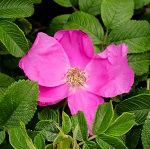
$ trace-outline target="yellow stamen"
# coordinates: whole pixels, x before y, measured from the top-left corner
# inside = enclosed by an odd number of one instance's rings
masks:
[[[86,81],[85,72],[84,72],[80,69],[76,67],[72,67],[74,68],[69,69],[66,75],[67,81],[70,85],[72,87],[76,87],[83,86]]]

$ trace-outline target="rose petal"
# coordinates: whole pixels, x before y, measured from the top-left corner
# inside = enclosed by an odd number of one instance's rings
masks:
[[[88,123],[89,129],[90,134],[92,135],[92,124],[94,120],[94,115],[95,117],[96,110],[99,104],[103,104],[105,103],[103,99],[102,97],[101,99],[101,97],[86,91],[87,90],[79,89],[78,89],[75,94],[72,95],[68,97],[68,105],[70,109],[72,115],[76,114],[79,110],[84,112],[84,114]]]
[[[79,69],[84,69],[87,64],[91,59],[94,55],[94,48],[90,37],[86,34],[78,30],[61,30],[63,31],[58,31],[54,36],[60,43],[64,49],[68,57],[72,67],[75,66],[81,68]]]
[[[114,97],[120,94],[129,92],[134,81],[134,73],[133,71],[128,64],[126,56],[128,48],[125,44],[122,44],[117,46],[113,45],[109,46],[104,52],[100,54],[92,60],[89,64],[85,69],[85,72],[88,73],[89,78],[88,79],[86,83],[87,83],[87,90],[98,95],[105,97]]]
[[[43,33],[38,33],[37,37],[33,45],[29,51],[27,55],[22,58],[19,63],[19,67],[23,69],[27,77],[32,80],[37,81],[39,85],[50,87],[59,85],[63,83],[64,83],[64,76],[70,66],[70,64],[66,54],[65,53],[62,47],[57,40]]]
[[[39,86],[40,94],[39,93],[38,105],[43,106],[51,105],[55,104],[59,102],[65,98],[68,97],[69,93],[69,85],[65,83],[66,84],[63,84],[59,86],[53,87],[49,87]]]
[[[121,60],[120,59],[124,58],[122,57],[126,58],[128,51],[128,45],[124,44],[115,45],[113,44],[109,46],[103,51],[104,52],[98,54],[101,58],[105,59],[108,58],[109,62],[112,64],[119,63],[117,62]]]

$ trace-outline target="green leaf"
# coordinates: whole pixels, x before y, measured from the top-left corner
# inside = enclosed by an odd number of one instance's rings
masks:
[[[15,80],[7,75],[6,74],[0,73],[0,87],[7,87],[12,84]]]
[[[116,0],[104,0],[102,3],[101,7],[101,11],[102,19],[104,23],[107,28],[111,28],[111,29],[116,27],[127,21],[132,17],[134,8],[134,4],[132,0],[118,0],[120,1]]]
[[[121,141],[117,138],[109,136],[103,134],[99,135],[96,139],[96,141],[102,149],[127,149],[127,148],[122,141]]]
[[[23,135],[26,141],[26,142],[30,149],[36,149],[34,145],[33,144],[32,139],[28,136],[25,126],[26,125],[22,122],[20,122],[21,127]]]
[[[38,4],[39,4],[43,1],[41,0],[33,0],[33,3]]]
[[[7,68],[12,69],[16,69],[17,68],[18,70],[18,65],[20,58],[17,58],[9,54],[9,55],[6,56],[6,61],[5,59],[4,64]],[[25,78],[25,77],[24,76],[24,78]],[[17,79],[17,78],[16,77],[16,79]]]
[[[79,0],[79,6],[80,10],[90,14],[93,15],[97,15],[101,13],[101,6],[102,0]]]
[[[7,87],[0,87],[0,97],[4,96],[4,94],[7,89]],[[1,102],[1,97],[0,100]]]
[[[67,135],[65,135],[61,130],[58,135],[55,139],[53,143],[53,148],[62,149],[70,149],[73,143],[73,140],[71,136]]]
[[[15,127],[17,128],[12,128],[8,129],[9,138],[10,144],[14,147],[12,148],[19,149],[30,149],[27,144],[22,131],[21,127]]]
[[[142,142],[144,149],[149,149],[150,147],[150,140],[149,142],[150,134],[150,110],[143,126],[142,135]]]
[[[0,131],[0,144],[3,143],[3,142],[5,138],[5,131]]]
[[[74,147],[78,147],[79,149],[79,145],[77,144],[77,140],[83,140],[82,139],[81,134],[81,130],[80,132],[80,136],[79,133],[79,125],[78,124],[75,126],[73,126],[73,141]],[[71,118],[72,118],[72,117],[71,116]],[[76,118],[77,118],[77,117],[76,116]],[[78,135],[79,135],[79,136],[78,137]],[[78,139],[78,138],[79,138],[80,139]]]
[[[83,112],[79,111],[79,112],[71,117],[72,121],[72,126],[74,131],[75,129],[75,127],[78,126],[77,137],[77,139],[81,141],[82,140],[87,140],[88,136],[88,126]]]
[[[1,22],[0,20],[0,40],[5,46],[10,53],[11,54],[16,57],[20,57],[24,55],[25,55],[25,54],[29,48],[27,39],[26,38],[23,32],[18,26],[11,22],[2,20]]]
[[[54,0],[56,3],[64,7],[71,7],[72,6],[70,0],[64,0],[66,1],[62,0]]]
[[[56,31],[63,29],[64,24],[67,23],[68,19],[70,16],[70,14],[63,14],[65,15],[60,15],[53,18],[49,25],[48,30],[47,28],[47,33],[52,36],[53,36]]]
[[[47,144],[45,148],[46,149],[53,149],[53,144]]]
[[[81,111],[80,110],[77,114],[78,118],[78,122],[81,132],[83,140],[87,140],[88,136],[88,125],[85,117],[83,112]]]
[[[15,18],[28,17],[32,15],[34,11],[33,2],[30,0],[6,0],[8,1],[4,0],[1,0],[0,3],[0,18]]]
[[[126,146],[130,149],[135,149],[137,145],[141,135],[141,126],[137,126],[139,127],[133,127],[126,135],[126,140],[125,143],[126,141]]]
[[[68,21],[64,26],[65,29],[79,29],[88,34],[89,34],[92,39],[93,43],[96,44],[101,44],[103,41],[104,36],[104,32],[102,27],[100,23],[97,18],[89,14],[79,11],[72,13],[71,15],[68,20]]]
[[[41,120],[52,120],[56,122],[59,122],[58,118],[59,120],[59,118],[56,112],[52,109],[48,107],[45,107],[42,111],[38,113],[38,119]]]
[[[125,144],[126,144],[125,140],[126,142],[126,136],[124,135],[121,136],[118,136],[116,137],[120,140]]]
[[[149,22],[150,24],[150,11],[146,11],[140,18],[140,20],[145,20]]]
[[[70,0],[70,2],[72,5],[73,6],[78,6],[78,0]]]
[[[142,81],[147,81],[147,78],[148,78],[148,73],[144,74],[140,76],[135,76],[134,83],[135,86],[137,86],[140,82],[142,82]],[[144,91],[138,92],[139,88],[138,88],[138,90],[134,90],[135,93],[134,96],[138,94],[143,94],[144,93],[144,94],[147,94],[149,92],[147,89],[145,85],[145,89],[143,90]],[[137,93],[136,92],[137,91]],[[149,82],[150,83],[150,82]],[[148,85],[148,84],[147,84]],[[147,87],[148,87],[148,86]],[[150,86],[149,86],[150,87]],[[144,90],[145,90],[145,91]]]
[[[135,5],[135,9],[137,9],[141,8],[146,5],[150,3],[150,0],[134,0]]]
[[[128,44],[129,48],[129,53],[139,53],[147,51],[150,49],[150,26],[148,22],[146,21],[140,21],[132,20],[130,21],[129,21],[112,30],[110,34],[109,35],[109,39],[111,43],[117,43],[115,44],[124,43]]]
[[[150,109],[150,94],[140,94],[136,96],[134,96],[123,101],[119,104],[116,107],[117,112],[120,114],[124,112],[130,112],[135,114],[136,118],[137,119],[135,119],[138,124],[143,124],[145,120]]]
[[[94,50],[96,54],[100,53],[101,52],[99,48],[100,47],[94,46]]]
[[[71,128],[71,121],[69,116],[64,112],[62,114],[62,129],[64,133],[64,134],[68,134],[70,132]]]
[[[60,144],[57,144],[57,149],[70,149],[72,146],[72,138],[70,136],[66,135],[63,139],[63,140],[58,143]]]
[[[20,125],[20,121],[22,121],[26,124],[30,121],[34,114],[36,110],[37,105],[38,91],[38,87],[37,83],[27,80],[28,81],[22,80],[19,81],[14,83],[9,87],[5,93],[5,94],[1,100],[0,105],[0,126],[4,126],[8,128],[16,127]]]
[[[26,130],[29,137],[33,140],[34,140],[35,136],[39,133],[37,131],[28,129],[29,130]],[[29,126],[29,125],[28,124],[28,126]]]
[[[84,142],[84,144],[82,148],[83,149],[99,149],[98,145],[93,141],[88,141]]]
[[[135,122],[135,115],[132,113],[125,113],[127,112],[124,113],[115,120],[108,128],[105,133],[108,135],[116,136],[120,136],[123,135],[129,131],[133,126],[133,125],[137,124]]]
[[[42,135],[41,134],[37,134],[34,139],[34,145],[36,148],[37,149],[45,149],[45,141]]]
[[[112,119],[114,114],[113,111],[112,102],[108,102],[110,103],[104,104],[99,105],[97,110],[96,113],[94,120],[93,127],[93,133],[97,135],[102,133],[105,132],[109,125]]]
[[[149,52],[145,52],[145,53],[132,54],[128,55],[128,60],[129,64],[134,71],[135,74],[140,76],[149,71],[150,59],[150,54]]]
[[[15,23],[19,26],[20,30],[21,28],[22,30],[26,35],[30,32],[31,32],[32,28],[32,24],[26,19],[24,18],[20,18],[16,20]]]
[[[65,136],[65,135],[60,129],[60,131],[57,136],[53,142],[53,148],[57,148],[57,144],[58,144],[62,141]]]
[[[17,127],[8,129],[9,137],[10,142],[12,146],[16,149],[21,149],[19,148],[24,149],[36,149],[34,145],[33,144],[32,140],[28,135],[26,131],[26,130],[25,126],[23,122],[20,123],[21,127]]]
[[[40,121],[36,124],[36,128],[35,129],[41,133],[45,138],[47,141],[53,142],[55,138],[56,138],[59,131],[58,132],[57,126],[58,124],[52,120],[42,120]]]
[[[9,53],[6,48],[0,40],[0,55],[5,55],[9,54]]]

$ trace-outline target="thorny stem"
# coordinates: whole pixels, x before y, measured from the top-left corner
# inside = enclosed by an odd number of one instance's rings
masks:
[[[96,135],[91,136],[93,137],[88,138],[89,141],[94,139],[98,136]],[[84,141],[80,142],[78,145],[80,146],[84,144],[86,142]]]
[[[108,32],[109,34],[109,29],[107,27],[106,32],[104,38],[104,40],[102,44],[102,51],[106,50],[105,49],[106,44],[107,40]]]

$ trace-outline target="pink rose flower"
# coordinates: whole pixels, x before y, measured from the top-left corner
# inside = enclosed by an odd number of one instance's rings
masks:
[[[129,92],[134,81],[134,73],[128,64],[126,56],[128,51],[128,46],[125,44],[115,45],[111,45],[106,48],[103,52],[96,55],[94,53],[94,48],[90,37],[86,34],[79,30],[62,30],[55,33],[54,37],[49,36],[44,33],[38,33],[37,37],[34,43],[29,51],[27,55],[22,58],[19,63],[19,67],[24,70],[27,77],[31,80],[38,82],[40,92],[38,101],[38,105],[43,106],[52,105],[57,103],[67,97],[68,99],[68,105],[70,109],[72,115],[76,114],[79,110],[84,112],[86,119],[88,123],[89,129],[90,134],[92,134],[92,125],[94,118],[95,113],[97,108],[99,104],[105,104],[103,97],[114,97],[120,94]]]

